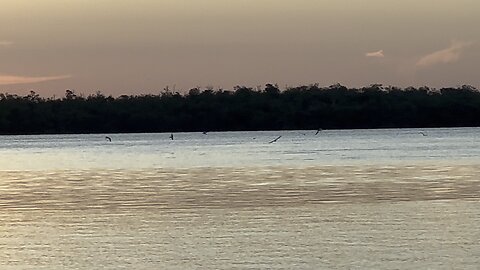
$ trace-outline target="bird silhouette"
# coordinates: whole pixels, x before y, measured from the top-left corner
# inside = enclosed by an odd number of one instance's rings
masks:
[[[107,136],[105,136],[105,139],[109,141],[110,143],[112,141],[111,137]]]
[[[174,137],[172,132],[171,135],[168,137],[172,140],[174,140]]]
[[[282,137],[281,135],[279,136],[273,140],[268,143],[274,143],[275,142]]]

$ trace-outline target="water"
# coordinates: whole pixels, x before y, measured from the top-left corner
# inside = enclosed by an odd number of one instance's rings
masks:
[[[369,269],[390,268],[413,269],[477,269],[480,264],[480,179],[479,128],[454,129],[326,130],[315,136],[315,131],[290,131],[202,133],[175,133],[173,141],[169,139],[170,134],[133,134],[0,136],[0,269]],[[267,143],[281,134],[281,139],[274,143]],[[105,141],[105,135],[112,137],[112,142]]]

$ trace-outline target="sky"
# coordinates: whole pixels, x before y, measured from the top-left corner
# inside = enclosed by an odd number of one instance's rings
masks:
[[[0,92],[24,94],[32,90],[43,96],[63,96],[67,88],[86,95],[99,91],[112,96],[160,93],[166,87],[181,92],[194,87],[207,87],[231,89],[237,85],[256,87],[271,83],[284,87],[317,83],[322,86],[340,83],[349,87],[359,87],[377,83],[402,87],[413,86],[447,87],[467,84],[480,88],[480,32],[477,28],[480,24],[480,0],[310,0],[283,1],[277,0],[41,0],[0,0]]]

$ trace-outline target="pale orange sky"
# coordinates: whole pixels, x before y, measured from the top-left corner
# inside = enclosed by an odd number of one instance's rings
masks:
[[[198,0],[143,0],[129,1],[107,0],[2,0],[0,6],[0,91],[22,94],[34,90],[44,96],[63,95],[66,88],[87,94],[99,91],[116,96],[124,94],[158,93],[166,86],[179,90],[207,86],[230,88],[236,85],[256,86],[271,83],[291,86],[315,83],[326,86],[337,82],[353,87],[379,83],[404,87],[426,85],[434,87],[453,86],[469,84],[480,88],[480,44],[479,18],[480,1],[476,0],[401,0],[305,0],[289,1],[267,0]]]

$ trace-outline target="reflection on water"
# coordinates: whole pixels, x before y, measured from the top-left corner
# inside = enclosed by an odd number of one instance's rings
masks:
[[[263,269],[267,269],[436,268],[476,269],[480,263],[480,207],[480,165],[352,166],[279,166],[257,167],[122,170],[118,169],[90,170],[0,171],[0,250],[0,269]]]
[[[459,199],[477,199],[480,194],[480,164],[448,167],[426,166],[419,167],[411,166],[402,167],[388,166],[381,167],[355,166],[325,166],[298,168],[277,167],[253,168],[209,168],[164,170],[158,169],[133,171],[125,170],[79,171],[20,172],[0,172],[2,197],[0,203],[2,209],[60,210],[117,209],[173,209],[258,207],[269,206],[292,206],[325,203],[366,203],[386,201],[413,201]]]
[[[109,134],[113,142],[105,142],[105,134],[20,136],[0,136],[0,269],[353,269],[442,269],[477,269],[480,264],[480,154],[478,128],[422,129],[429,136],[423,136],[415,129],[361,130],[325,130],[315,136],[315,131],[284,131],[177,133],[172,141],[167,134]],[[271,144],[267,143],[281,134],[281,139]]]

